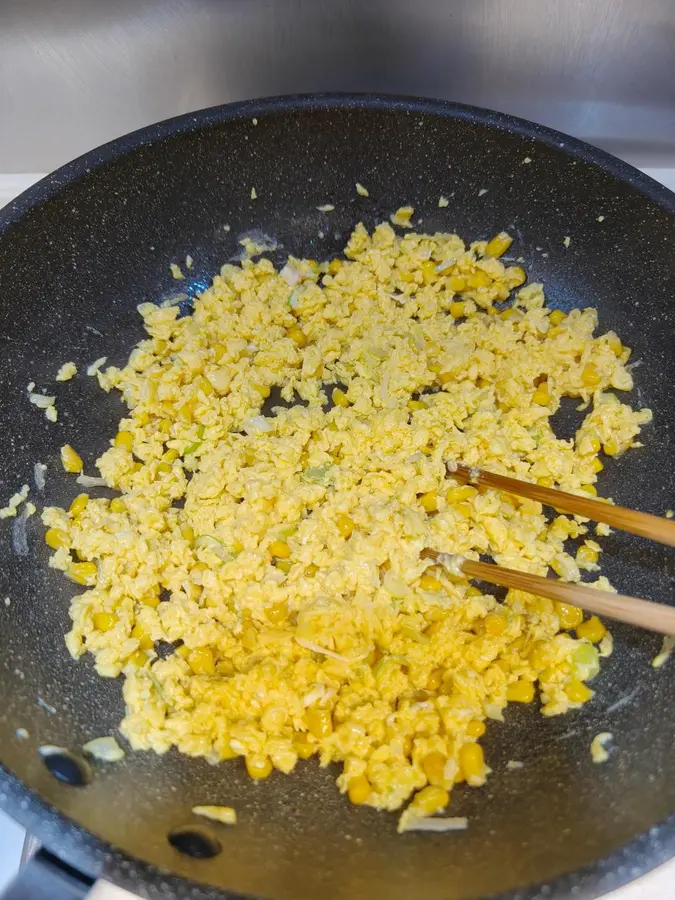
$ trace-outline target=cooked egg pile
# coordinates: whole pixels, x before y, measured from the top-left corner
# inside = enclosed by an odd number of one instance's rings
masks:
[[[604,457],[629,449],[651,413],[622,404],[611,390],[630,391],[629,352],[612,331],[595,338],[595,310],[548,310],[541,284],[524,285],[526,272],[499,260],[511,242],[507,234],[466,247],[456,234],[404,234],[383,223],[371,234],[357,225],[341,258],[323,264],[291,258],[279,273],[267,259],[226,266],[183,318],[176,307],[139,306],[149,337],[134,349],[126,367],[98,373],[103,388],[120,390],[130,410],[97,466],[108,485],[121,492],[113,501],[80,494],[68,510],[48,507],[43,515],[54,566],[88,589],[73,599],[67,646],[74,657],[91,652],[100,676],[125,675],[123,732],[134,749],[178,750],[216,762],[241,756],[251,777],[261,779],[313,755],[344,764],[336,783],[352,802],[392,810],[412,799],[398,826],[403,830],[446,807],[453,784],[483,785],[490,770],[479,741],[490,719],[501,720],[507,702],[540,702],[544,715],[560,714],[589,700],[600,648],[607,653],[610,639],[598,618],[584,619],[581,610],[512,590],[503,601],[420,557],[425,547],[476,558],[485,553],[499,564],[574,581],[597,570],[599,547],[583,523],[565,515],[547,514],[537,502],[457,483],[445,473],[448,459],[591,495]],[[575,398],[589,410],[574,440],[558,440],[549,422],[563,396]]]

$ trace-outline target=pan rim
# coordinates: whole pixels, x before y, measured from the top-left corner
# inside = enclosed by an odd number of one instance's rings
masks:
[[[316,93],[282,95],[214,106],[166,119],[126,134],[94,148],[46,176],[0,210],[0,238],[25,216],[60,193],[64,188],[97,169],[139,149],[179,135],[241,119],[280,113],[345,109],[427,114],[448,118],[473,121],[495,129],[515,133],[555,149],[613,175],[671,215],[675,217],[675,195],[655,180],[605,151],[556,130],[504,113],[443,100],[373,93]],[[59,846],[54,838],[66,836],[67,852],[59,857],[90,877],[103,877],[132,892],[141,883],[159,877],[177,899],[198,896],[204,900],[216,900],[226,895],[221,889],[162,871],[150,863],[112,847],[40,797],[0,762],[0,806],[59,856]],[[607,855],[587,865],[538,884],[490,895],[486,900],[565,900],[573,888],[579,897],[598,898],[642,876],[675,856],[675,813]],[[248,895],[227,891],[231,900],[244,900]]]

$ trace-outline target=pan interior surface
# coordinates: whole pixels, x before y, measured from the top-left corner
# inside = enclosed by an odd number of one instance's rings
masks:
[[[121,365],[143,333],[136,306],[176,291],[168,266],[191,255],[195,263],[179,290],[199,293],[222,263],[235,256],[242,233],[256,229],[276,239],[275,263],[291,254],[325,260],[340,252],[358,220],[371,228],[403,204],[412,204],[420,232],[454,231],[470,242],[507,229],[532,281],[543,280],[551,306],[595,306],[602,331],[614,329],[633,350],[635,387],[631,403],[652,408],[655,422],[643,431],[644,447],[607,463],[598,481],[601,495],[659,515],[675,504],[672,429],[675,418],[675,355],[671,330],[675,305],[675,216],[672,198],[626,167],[558,135],[505,118],[442,104],[384,100],[283,101],[208,111],[120,141],[32,190],[19,216],[9,208],[0,218],[0,374],[5,392],[0,417],[2,503],[23,484],[33,485],[34,463],[47,464],[46,488],[30,492],[37,505],[67,505],[76,489],[59,464],[59,447],[70,442],[85,459],[88,472],[115,432],[123,404],[85,375],[55,387],[54,376],[61,363],[73,359],[82,373],[99,356]],[[94,737],[114,733],[123,715],[120,681],[99,679],[88,660],[73,664],[64,646],[72,588],[48,563],[38,515],[27,520],[29,555],[16,555],[9,520],[0,527],[0,646],[0,749],[2,765],[42,799],[84,830],[43,811],[6,775],[3,803],[69,862],[126,884],[146,876],[187,897],[190,885],[157,869],[202,883],[205,897],[230,892],[284,900],[379,897],[466,900],[553,882],[547,896],[567,896],[570,883],[592,897],[657,863],[668,851],[672,825],[654,830],[636,858],[628,852],[618,872],[612,854],[675,812],[675,783],[672,778],[674,664],[651,668],[661,639],[628,627],[614,626],[615,651],[593,684],[597,696],[580,711],[545,720],[535,708],[508,709],[505,723],[491,723],[483,746],[493,774],[483,789],[457,787],[449,813],[470,819],[466,833],[396,835],[395,816],[351,806],[333,785],[336,771],[309,760],[288,777],[276,772],[267,782],[253,783],[238,760],[214,766],[181,755],[129,754],[117,765],[96,765],[91,784],[77,788],[58,782],[45,768],[36,748],[47,743],[76,749]],[[603,573],[623,592],[671,603],[675,559],[670,551],[615,532],[603,540]],[[240,824],[216,831],[222,850],[210,859],[193,859],[176,851],[166,835],[192,821],[191,806],[215,802],[236,807]],[[57,395],[58,422],[52,425],[26,398],[28,381]],[[591,763],[590,742],[601,731],[613,732],[615,751],[604,767]],[[368,187],[368,198],[356,194],[356,181]],[[517,771],[507,769],[509,759],[524,763]],[[336,207],[330,215],[316,208],[328,203]]]

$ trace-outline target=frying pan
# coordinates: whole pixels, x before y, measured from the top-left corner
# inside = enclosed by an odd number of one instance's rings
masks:
[[[644,432],[644,448],[608,462],[600,480],[602,494],[660,515],[674,500],[675,349],[671,327],[675,310],[675,197],[623,162],[566,136],[504,115],[446,103],[375,96],[309,96],[256,101],[211,109],[152,126],[95,150],[43,180],[0,213],[0,437],[3,499],[32,479],[35,462],[48,464],[47,483],[36,502],[67,504],[74,494],[72,478],[61,473],[57,448],[69,441],[84,455],[88,469],[106,446],[123,411],[117,395],[104,395],[86,375],[57,386],[59,422],[50,425],[25,397],[29,380],[50,392],[58,365],[72,358],[82,370],[99,356],[121,365],[142,333],[135,305],[175,290],[168,264],[191,254],[196,262],[181,290],[194,295],[236,251],[241,234],[255,227],[278,240],[277,262],[290,253],[325,259],[339,252],[357,220],[371,228],[404,202],[413,205],[425,231],[452,230],[472,240],[506,229],[515,235],[514,254],[525,258],[531,280],[543,280],[555,307],[596,306],[603,330],[615,329],[634,350],[636,390],[632,402],[652,407],[656,422]],[[9,521],[1,526],[0,619],[0,803],[53,853],[26,870],[10,896],[76,896],[83,881],[100,876],[150,897],[207,898],[248,896],[280,900],[387,898],[437,900],[597,897],[658,864],[675,852],[674,714],[675,665],[651,668],[659,637],[614,625],[615,653],[603,666],[592,703],[566,716],[545,720],[535,708],[508,709],[505,723],[492,723],[485,739],[486,758],[494,772],[484,789],[456,788],[451,813],[470,819],[464,834],[396,834],[395,816],[350,806],[334,787],[335,770],[306,761],[290,777],[277,773],[264,783],[252,783],[238,761],[214,766],[170,752],[164,756],[130,752],[121,764],[94,764],[90,782],[79,786],[56,779],[37,751],[45,743],[72,749],[97,736],[113,734],[123,714],[120,682],[96,677],[89,658],[75,665],[63,647],[72,586],[50,568],[36,515],[27,521],[29,553],[17,554]],[[626,593],[672,602],[673,553],[621,533],[604,539],[603,570]],[[228,803],[239,810],[239,825],[195,831],[195,803]],[[612,731],[615,750],[605,766],[592,765],[588,745],[599,731]],[[559,434],[573,432],[574,408],[556,417]],[[369,187],[369,198],[356,196],[357,180]],[[336,206],[330,216],[316,209],[329,201]],[[517,772],[506,768],[510,758],[524,763]],[[182,843],[167,837],[182,827]],[[451,204],[439,209],[441,193]]]

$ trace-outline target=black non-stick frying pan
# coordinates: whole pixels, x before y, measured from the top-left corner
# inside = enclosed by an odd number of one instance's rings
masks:
[[[553,306],[597,306],[603,330],[615,329],[634,350],[635,403],[654,409],[654,424],[644,431],[644,448],[609,461],[600,477],[601,492],[624,504],[661,514],[675,502],[672,430],[675,419],[675,196],[622,162],[564,135],[502,115],[439,102],[373,97],[324,96],[257,101],[203,111],[148,128],[95,150],[45,179],[0,213],[0,445],[2,502],[32,477],[36,461],[49,465],[45,491],[31,490],[38,503],[68,504],[75,487],[60,469],[58,447],[70,441],[91,464],[106,447],[123,410],[118,396],[104,395],[89,377],[58,385],[59,421],[51,425],[26,399],[29,380],[51,393],[57,366],[72,358],[82,370],[100,355],[121,364],[142,333],[136,305],[175,290],[168,264],[191,253],[196,263],[181,288],[194,295],[238,248],[237,237],[254,227],[278,239],[277,261],[289,253],[324,259],[336,254],[359,219],[370,228],[404,202],[413,205],[425,231],[455,231],[468,239],[485,238],[504,228],[516,236],[515,253],[525,258],[531,280],[544,280]],[[349,805],[334,787],[335,771],[308,760],[289,777],[276,772],[266,783],[252,783],[237,760],[214,767],[182,755],[130,754],[118,765],[95,764],[90,782],[79,786],[56,779],[37,751],[44,743],[76,749],[93,737],[114,733],[123,713],[120,680],[100,680],[89,660],[73,664],[63,643],[72,586],[48,566],[38,516],[28,520],[28,555],[16,554],[11,522],[0,523],[0,803],[65,863],[90,878],[101,876],[150,897],[204,898],[252,896],[274,900],[313,900],[523,898],[597,897],[665,860],[675,851],[674,695],[675,662],[657,671],[650,664],[661,640],[636,629],[614,625],[615,653],[602,668],[592,703],[568,716],[545,720],[535,708],[508,709],[505,722],[491,724],[484,744],[493,775],[481,791],[460,786],[453,794],[452,815],[467,815],[471,826],[461,835],[396,834],[395,816]],[[617,532],[604,540],[604,572],[626,592],[670,603],[675,556],[670,551]],[[228,803],[239,811],[239,825],[193,833],[195,803]],[[593,765],[588,745],[599,731],[612,731],[615,750],[605,766]],[[57,898],[74,881],[63,871],[40,895]],[[575,427],[570,412],[557,418],[561,434]],[[167,836],[185,827],[178,850]],[[368,186],[369,198],[356,196],[357,180]],[[316,209],[328,201],[336,206],[330,217]],[[509,758],[525,763],[519,771],[506,770]],[[22,890],[41,876],[29,870]],[[441,193],[451,200],[447,208],[437,207]],[[73,780],[67,758],[60,773]]]

